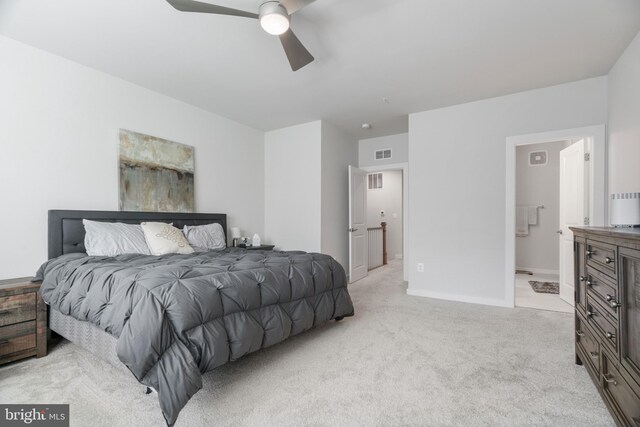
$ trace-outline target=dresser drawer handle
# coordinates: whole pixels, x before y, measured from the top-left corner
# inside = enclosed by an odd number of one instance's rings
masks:
[[[621,303],[617,302],[614,298],[614,296],[607,294],[605,300],[606,298],[606,300],[612,308],[617,308],[621,306]]]
[[[593,317],[598,315],[598,313],[596,311],[592,310],[591,311],[587,311],[586,313],[587,317]]]
[[[587,280],[586,282],[587,286],[595,286],[598,284],[590,280]]]
[[[592,352],[594,351],[590,352],[590,356],[593,358],[597,358],[599,357],[599,353],[597,352]]]
[[[608,332],[605,334],[608,339],[614,339],[616,335],[614,333]]]
[[[605,263],[608,264],[610,264],[614,262],[614,260],[612,258],[608,257],[605,258]]]
[[[577,336],[581,337],[585,337],[585,334],[584,333],[580,331],[576,331]]]
[[[580,282],[584,282],[586,281],[586,277],[584,276],[579,276],[579,280]]]
[[[616,380],[610,376],[604,375],[603,373],[602,378],[606,383],[611,384],[615,386],[618,384]]]
[[[596,254],[596,251],[594,250],[587,250],[586,253],[587,256],[591,256]]]

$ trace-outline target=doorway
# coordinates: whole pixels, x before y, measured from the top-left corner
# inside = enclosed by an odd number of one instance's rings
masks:
[[[367,227],[369,247],[369,260],[368,271],[387,265],[391,261],[403,259],[403,174],[401,169],[388,169],[386,170],[369,172],[367,178]]]
[[[566,155],[567,148],[577,141],[573,140],[563,140],[536,144],[520,145],[516,147],[516,259],[515,306],[565,312],[573,312],[573,307],[566,297],[561,299],[560,260],[562,243],[558,241],[561,218],[561,168],[562,160]]]
[[[380,166],[364,167],[360,170],[356,168],[350,168],[350,253],[350,271],[355,269],[361,263],[359,259],[362,252],[362,244],[358,243],[357,233],[358,225],[354,222],[358,216],[360,199],[358,189],[354,182],[361,179],[365,190],[364,207],[366,230],[364,242],[366,246],[366,257],[367,271],[384,266],[384,259],[389,263],[402,266],[404,282],[407,282],[407,246],[405,236],[407,235],[408,223],[407,219],[408,209],[407,199],[408,195],[408,164],[403,163]],[[350,283],[363,277],[359,274],[354,276],[355,280],[350,277]]]
[[[546,223],[555,214],[545,210],[547,204],[534,201],[519,206],[517,198],[517,179],[516,156],[518,147],[524,146],[527,154],[536,150],[527,150],[526,145],[535,148],[535,144],[556,143],[572,144],[582,140],[588,157],[583,159],[587,165],[587,171],[583,176],[585,191],[587,197],[583,207],[585,214],[580,223],[571,225],[584,225],[584,221],[591,225],[606,225],[607,217],[605,158],[606,149],[605,142],[605,126],[593,126],[588,127],[508,137],[506,147],[506,200],[505,233],[505,293],[507,301],[510,301],[512,306],[516,305],[516,290],[518,279],[521,283],[523,278],[516,274],[517,267],[529,267],[516,265],[517,243],[516,231],[523,226],[522,213],[517,218],[517,208],[524,208],[538,211],[538,222],[544,218]],[[561,235],[555,233],[556,248],[553,252],[558,254],[558,272],[551,268],[540,274],[552,274],[561,281],[560,270],[566,269],[566,277],[573,277],[573,257],[565,255],[563,260],[560,247]],[[563,229],[558,213],[558,226],[555,232]],[[546,277],[540,277],[540,282],[545,282]],[[559,187],[559,174],[555,185]],[[563,236],[568,239],[572,239],[572,235]],[[563,262],[572,264],[562,267]],[[536,161],[543,161],[540,157]],[[561,200],[557,200],[560,207]],[[518,218],[520,222],[516,228]],[[545,208],[540,208],[543,204]]]

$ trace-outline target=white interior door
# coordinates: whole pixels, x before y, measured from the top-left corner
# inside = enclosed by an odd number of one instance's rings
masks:
[[[585,184],[585,142],[583,138],[560,152],[560,211],[559,215],[560,223],[559,237],[560,243],[560,297],[574,306],[574,263],[573,234],[569,227],[585,225],[587,198]]]
[[[349,281],[354,282],[363,278],[367,275],[368,269],[368,259],[367,226],[366,214],[367,206],[367,191],[366,184],[367,172],[349,165],[349,270]]]

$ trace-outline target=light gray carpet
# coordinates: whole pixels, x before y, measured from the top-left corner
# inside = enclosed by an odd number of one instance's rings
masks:
[[[338,323],[334,322],[220,368],[204,376],[204,388],[193,397],[178,419],[177,426],[303,425],[326,426],[380,425],[477,426],[551,425],[556,426],[614,426],[613,422],[584,368],[574,365],[573,315],[519,308],[505,309],[411,297],[405,294],[400,263],[394,261],[392,265],[374,270],[370,276],[350,287],[357,315]],[[71,403],[71,426],[161,426],[163,422],[155,394],[143,395],[141,386],[128,374],[105,363],[66,341],[61,341],[46,358],[21,361],[0,368],[0,403]]]

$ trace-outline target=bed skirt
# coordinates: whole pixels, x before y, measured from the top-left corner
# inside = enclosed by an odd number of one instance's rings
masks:
[[[89,322],[78,320],[70,316],[65,315],[54,309],[50,308],[50,314],[49,325],[50,329],[63,337],[99,358],[106,361],[120,370],[125,370],[130,376],[131,374],[124,364],[118,358],[116,348],[117,339],[113,336],[97,327]]]

